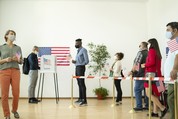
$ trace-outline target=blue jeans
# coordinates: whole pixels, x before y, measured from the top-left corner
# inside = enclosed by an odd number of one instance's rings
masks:
[[[136,104],[136,108],[142,108],[142,92],[144,89],[144,81],[140,80],[136,80],[135,82],[134,93],[135,91]],[[148,99],[145,94],[144,92],[144,99],[146,104],[145,107],[148,107]]]

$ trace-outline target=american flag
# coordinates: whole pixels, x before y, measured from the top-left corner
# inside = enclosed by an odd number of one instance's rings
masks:
[[[17,51],[16,56],[19,60],[21,58],[21,54],[22,53],[18,52]]]
[[[47,65],[51,65],[51,63],[50,59],[43,58],[44,64]]]
[[[174,39],[172,40],[171,40],[167,42],[169,49],[171,52],[171,53],[177,50],[178,50],[178,39]]]
[[[162,81],[160,80],[158,81],[156,81],[156,85],[158,90],[158,92],[164,92],[165,90],[165,88]]]
[[[56,66],[68,66],[70,65],[70,61],[69,61],[68,57],[70,54],[70,47],[39,47],[39,55],[38,53],[39,58],[38,59],[40,65],[41,57],[43,55],[52,55],[56,56]]]

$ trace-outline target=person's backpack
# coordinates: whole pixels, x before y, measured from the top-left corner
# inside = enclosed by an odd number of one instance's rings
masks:
[[[28,59],[28,57],[26,58],[24,58],[23,67],[22,66],[23,70],[23,74],[28,75],[29,73],[30,67]]]

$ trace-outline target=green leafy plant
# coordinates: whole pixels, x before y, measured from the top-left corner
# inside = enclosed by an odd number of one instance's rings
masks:
[[[107,63],[106,63],[107,61],[110,57],[110,55],[108,51],[107,52],[107,48],[104,44],[98,45],[96,45],[91,42],[91,43],[88,44],[89,49],[89,53],[91,57],[91,61],[89,65],[89,69],[92,69],[92,74],[90,71],[90,75],[97,75],[102,76],[100,75],[106,76],[106,74],[108,67],[106,68]],[[107,96],[108,96],[108,91],[107,89],[102,87],[101,84],[101,79],[99,79],[99,88],[95,88],[93,91],[95,94],[96,95],[101,98],[103,99],[104,98]]]
[[[88,44],[89,49],[89,53],[91,57],[91,64],[89,66],[90,69],[92,69],[92,71],[94,74],[95,75],[99,75],[99,76],[103,75],[107,75],[106,74],[107,71],[105,67],[106,65],[107,60],[110,58],[110,55],[108,51],[107,52],[107,48],[104,44],[98,45],[94,45],[92,42]],[[101,87],[101,82],[99,79],[99,87]],[[90,74],[91,75],[92,75],[91,71]]]
[[[92,42],[88,44],[89,48],[89,53],[91,57],[91,62],[93,62],[93,65],[90,65],[90,68],[92,68],[94,73],[96,73],[94,74],[100,73],[105,71],[105,69],[103,69],[106,64],[106,62],[110,56],[109,51],[108,53],[107,48],[104,44],[98,45],[94,45]]]
[[[100,87],[101,88],[97,88],[93,89],[93,92],[96,93],[94,94],[98,96],[98,99],[104,99],[108,96],[108,92],[109,92],[106,88]]]

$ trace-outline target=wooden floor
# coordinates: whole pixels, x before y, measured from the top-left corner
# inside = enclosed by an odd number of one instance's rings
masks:
[[[78,107],[76,104],[76,108],[72,108],[72,109],[69,108],[70,104],[70,99],[60,99],[59,103],[57,105],[55,99],[43,99],[43,101],[37,104],[29,104],[27,99],[20,99],[19,108],[18,112],[19,112],[21,118],[19,119],[147,119],[149,118],[145,115],[149,112],[146,111],[133,113],[133,114],[128,112],[131,110],[131,106],[130,99],[128,98],[124,98],[123,100],[123,104],[118,106],[112,107],[111,108],[112,100],[112,99],[101,100],[93,99],[88,99],[88,106],[84,107]],[[1,109],[0,107],[0,119],[3,119],[2,107]],[[169,112],[165,117],[165,119],[168,119]],[[15,119],[12,114],[10,118]],[[9,101],[11,105],[11,98]],[[151,119],[155,119],[157,118],[153,118]]]

